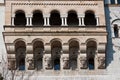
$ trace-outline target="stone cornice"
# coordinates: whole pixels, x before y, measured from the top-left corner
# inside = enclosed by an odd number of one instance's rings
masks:
[[[21,32],[23,33],[19,32],[3,32],[3,35],[6,36],[107,36],[107,33],[106,32],[102,33],[104,32],[96,33],[92,33],[88,32],[84,33],[80,32],[82,33],[72,32],[61,32],[63,33],[58,32],[54,33],[56,32],[47,32],[43,33],[37,32]]]
[[[39,3],[12,3],[12,5],[83,5],[87,6],[85,5],[94,6],[99,5],[96,3],[80,3],[82,2],[76,3],[66,3],[68,2],[64,3],[63,2],[59,3],[56,2],[56,3],[49,2],[45,3],[47,2],[43,2]]]

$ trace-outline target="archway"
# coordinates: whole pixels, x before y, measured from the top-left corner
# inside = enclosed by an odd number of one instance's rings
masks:
[[[14,25],[26,25],[26,19],[24,11],[18,10],[20,11],[16,11],[14,21]]]

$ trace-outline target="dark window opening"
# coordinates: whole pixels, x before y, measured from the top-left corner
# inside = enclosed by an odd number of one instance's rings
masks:
[[[52,11],[50,17],[50,25],[54,26],[55,25],[59,25],[60,27],[61,23],[61,20],[60,15],[58,11]]]
[[[119,38],[118,29],[117,25],[114,25],[114,35],[117,39],[118,36]]]
[[[41,12],[35,12],[33,13],[32,24],[35,25],[43,25],[44,23],[44,21],[43,16]]]
[[[111,4],[115,4],[115,0],[111,0]]]
[[[77,57],[76,59],[74,58],[75,59],[70,59],[70,67],[72,70],[76,70],[77,68]]]
[[[58,58],[54,60],[54,70],[60,70],[60,58],[59,60]]]
[[[67,23],[70,27],[70,25],[74,26],[72,25],[78,25],[79,23],[78,17],[75,11],[70,11],[69,10],[67,19]]]
[[[88,60],[88,64],[89,70],[94,70],[94,60],[95,59],[91,58],[89,59]]]
[[[95,14],[94,16],[93,12],[88,11],[85,13],[84,24],[87,25],[96,25],[97,24],[96,21]]]
[[[24,59],[20,59],[19,64],[19,70],[25,70],[25,59],[23,58]]]
[[[120,0],[117,0],[118,4],[120,4]]]
[[[14,25],[26,25],[26,18],[24,13],[23,12],[20,12],[16,13],[14,21]]]
[[[43,69],[43,65],[42,67],[43,63],[42,58],[38,58],[40,59],[36,59],[35,62],[35,67],[38,71],[39,70]]]

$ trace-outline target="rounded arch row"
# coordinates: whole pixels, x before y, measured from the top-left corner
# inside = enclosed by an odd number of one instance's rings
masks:
[[[58,38],[52,39],[50,42],[49,46],[50,46],[48,51],[46,51],[46,46],[43,40],[38,38],[39,39],[34,39],[31,44],[32,53],[33,54],[29,53],[28,48],[30,48],[27,44],[24,39],[18,39],[14,41],[15,51],[15,58],[16,62],[14,66],[16,66],[17,69],[22,70],[27,70],[25,69],[31,70],[35,69],[39,70],[44,69],[52,69],[57,70],[66,69],[70,69],[75,70],[79,68],[80,69],[87,69],[91,70],[95,69],[97,64],[96,64],[98,60],[94,60],[97,59],[98,55],[97,51],[98,49],[97,44],[98,46],[98,41],[96,39],[92,38],[86,40],[85,45],[86,46],[85,53],[82,52],[80,47],[82,47],[82,45],[80,43],[79,39],[75,38],[70,39],[68,42],[68,49],[67,53],[64,53],[64,49],[63,49],[64,44],[61,42],[63,41]],[[103,65],[102,68],[104,67]],[[104,59],[103,57],[102,59]]]
[[[26,16],[25,12],[22,10],[18,10],[15,12],[15,16],[13,17],[12,18],[12,25],[23,26],[23,25],[26,26],[86,26],[84,25],[88,26],[93,25],[95,26],[99,24],[99,20],[98,19],[100,18],[96,17],[96,16],[94,12],[95,11],[89,10],[85,11],[84,16],[81,16],[81,18],[75,10],[72,10],[68,11],[66,15],[65,14],[63,15],[57,10],[52,10],[47,16],[45,13],[44,15],[42,11],[38,10],[34,10],[31,16]]]

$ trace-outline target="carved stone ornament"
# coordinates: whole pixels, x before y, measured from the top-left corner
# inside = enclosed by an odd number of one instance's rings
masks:
[[[45,68],[47,69],[51,69],[52,68],[52,64],[51,57],[48,57],[48,55],[45,59]]]
[[[64,57],[63,60],[63,69],[69,69],[69,58],[68,57]]]
[[[28,70],[33,70],[34,68],[34,62],[33,58],[27,58],[28,66]]]
[[[15,59],[13,60],[9,60],[8,63],[8,69],[13,70],[17,69],[16,68],[16,60]]]
[[[80,57],[81,69],[86,69],[87,67],[87,58],[85,57]]]
[[[100,69],[104,69],[105,67],[105,57],[98,57],[98,68]]]

